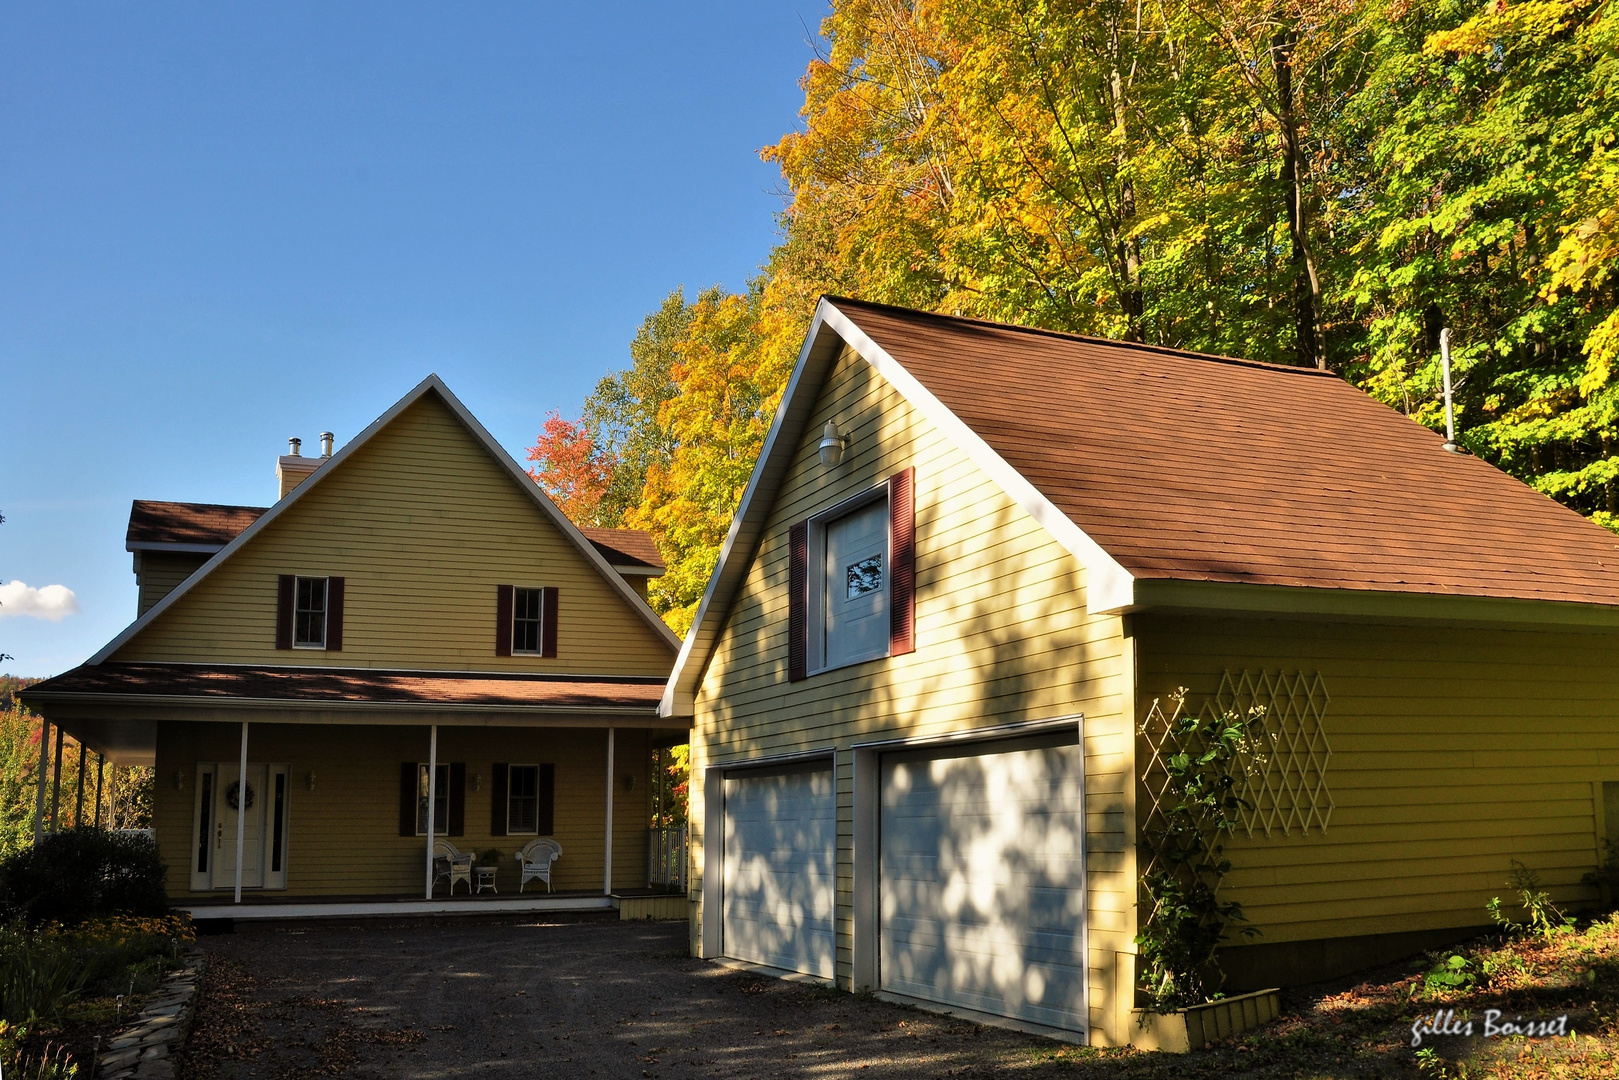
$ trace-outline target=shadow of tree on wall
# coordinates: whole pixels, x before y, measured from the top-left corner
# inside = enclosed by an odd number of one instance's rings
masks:
[[[987,493],[976,514],[963,518],[959,501],[948,517],[932,492],[926,459],[917,460],[917,652],[816,675],[801,683],[788,683],[786,523],[778,509],[757,557],[764,567],[748,586],[754,606],[732,610],[733,657],[764,657],[764,663],[716,703],[712,757],[779,754],[1086,714],[1085,755],[1092,773],[1082,802],[1078,776],[1069,777],[1038,756],[1011,769],[974,767],[969,758],[942,759],[932,780],[937,807],[993,798],[983,814],[955,822],[947,841],[934,852],[881,850],[884,860],[905,859],[910,892],[882,895],[880,986],[947,1001],[978,995],[971,1007],[995,1012],[1032,1010],[1062,1027],[1086,1020],[1086,984],[1112,987],[1112,952],[1129,948],[1128,911],[1135,885],[1123,881],[1127,774],[1133,718],[1121,714],[1128,687],[1119,662],[1123,643],[1116,619],[1094,619],[1085,612],[1082,567],[1069,555],[1054,557],[1050,535],[997,489]],[[852,821],[845,756],[840,758],[838,881],[847,892],[852,886]],[[942,941],[949,956],[894,958],[894,934],[907,918],[915,942]],[[1087,901],[1081,881],[1087,868],[1093,896],[1099,884],[1126,897],[1090,913],[1093,957],[1082,957]],[[846,958],[854,928],[846,917],[835,926]],[[719,660],[705,678],[713,686],[728,677]]]

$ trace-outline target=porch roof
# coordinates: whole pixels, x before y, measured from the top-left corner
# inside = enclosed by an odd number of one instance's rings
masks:
[[[657,676],[565,675],[350,668],[274,667],[172,663],[104,663],[80,666],[25,689],[21,696],[31,705],[100,699],[185,700],[211,704],[284,703],[290,705],[365,705],[502,708],[576,712],[602,711],[654,713],[665,682]]]

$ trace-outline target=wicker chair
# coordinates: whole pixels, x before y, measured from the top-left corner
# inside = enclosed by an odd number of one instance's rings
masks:
[[[462,853],[453,845],[443,840],[436,840],[434,846],[435,890],[438,880],[449,878],[449,890],[452,896],[455,882],[466,882],[470,894],[472,890],[472,865],[474,856],[470,853]]]
[[[532,840],[516,853],[516,858],[522,866],[519,893],[531,879],[544,880],[548,892],[552,891],[551,876],[551,866],[562,853],[561,845],[549,837]]]

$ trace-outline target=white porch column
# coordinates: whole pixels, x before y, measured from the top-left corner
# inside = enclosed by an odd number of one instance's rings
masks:
[[[51,803],[51,830],[52,834],[59,832],[59,824],[61,773],[63,754],[64,731],[59,724],[56,731]]]
[[[248,781],[246,775],[248,752],[249,722],[244,720],[241,725],[237,804],[236,813],[237,817],[236,834],[234,886],[234,903],[241,904],[243,861],[245,837],[245,818],[248,807]]]
[[[607,732],[605,822],[604,883],[604,893],[612,894],[612,856],[613,838],[615,730],[610,727]]]
[[[45,796],[49,763],[49,738],[51,726],[49,721],[41,718],[41,747],[39,763],[36,802],[36,816],[34,826],[34,841],[37,846],[43,835]]]
[[[434,879],[434,850],[435,838],[434,834],[436,802],[436,770],[437,724],[430,726],[430,743],[428,781],[428,801],[426,819],[426,849],[425,898],[431,901]]]

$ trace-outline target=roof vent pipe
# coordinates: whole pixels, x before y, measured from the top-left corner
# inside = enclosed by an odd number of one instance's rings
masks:
[[[326,458],[331,457],[333,452],[334,435],[331,431],[320,432],[321,452],[321,457]]]
[[[1459,450],[1455,437],[1454,412],[1450,354],[1450,328],[1442,328],[1439,336],[1442,364],[1443,389],[1445,412],[1446,438],[1442,446],[1443,450],[1454,453]]]
[[[289,445],[289,456],[296,457],[301,456],[301,438],[293,437],[288,439]]]

